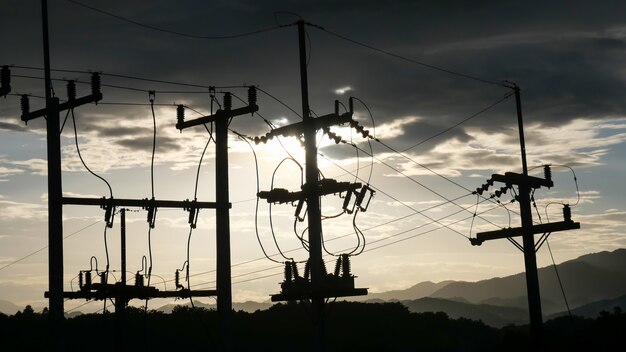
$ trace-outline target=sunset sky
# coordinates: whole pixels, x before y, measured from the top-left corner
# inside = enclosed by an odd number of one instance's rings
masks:
[[[561,221],[561,203],[572,204],[573,220],[581,222],[581,230],[553,233],[548,240],[557,264],[584,254],[625,247],[626,204],[624,187],[626,139],[626,22],[623,2],[561,1],[279,1],[139,1],[49,0],[50,50],[54,92],[62,100],[66,98],[65,80],[78,80],[78,96],[89,94],[89,72],[101,72],[103,101],[74,109],[80,151],[88,167],[109,182],[115,198],[150,198],[153,122],[148,91],[153,90],[157,131],[153,189],[157,199],[182,200],[193,198],[198,164],[209,135],[202,126],[179,132],[176,128],[176,104],[185,104],[187,119],[211,112],[210,86],[218,87],[214,93],[220,104],[225,91],[234,93],[233,107],[243,107],[249,85],[258,86],[259,114],[234,117],[230,129],[250,137],[265,135],[270,129],[262,117],[280,127],[300,120],[301,109],[297,27],[291,25],[301,17],[306,20],[310,106],[315,116],[332,113],[336,99],[348,107],[349,96],[355,97],[355,118],[380,140],[369,142],[345,126],[330,129],[356,145],[336,144],[320,134],[319,163],[323,177],[370,184],[377,191],[367,211],[356,216],[356,223],[366,238],[365,250],[351,262],[357,285],[373,292],[407,288],[421,281],[464,280],[473,281],[523,272],[523,254],[506,240],[490,241],[477,248],[468,241],[478,232],[519,225],[519,204],[509,204],[511,194],[500,198],[505,207],[470,194],[494,173],[521,172],[515,100],[501,82],[515,82],[521,89],[530,174],[543,177],[542,164],[553,164],[554,188],[536,190],[535,222]],[[43,58],[40,1],[0,1],[0,22],[3,30],[0,65],[11,65],[11,94],[0,100],[0,299],[40,307],[47,305],[47,202],[45,121],[40,118],[23,125],[18,94],[29,94],[31,110],[44,108]],[[257,179],[251,146],[230,133],[231,239],[234,301],[264,301],[280,290],[282,267],[265,258],[255,231]],[[103,210],[95,207],[64,206],[65,290],[77,290],[77,272],[89,269],[92,255],[102,271],[106,263]],[[174,271],[185,262],[189,229],[185,211],[160,209],[151,236],[154,283],[160,289],[174,290]],[[287,257],[300,261],[308,256],[293,231],[293,205],[273,205],[271,210],[275,239],[271,235],[268,204],[261,199],[258,210],[258,238],[272,258],[282,262],[275,241]],[[215,218],[212,210],[203,210],[190,241],[191,288],[215,288]],[[63,191],[66,196],[109,197],[108,187],[85,169],[77,155],[71,113],[62,132]],[[304,167],[304,152],[295,137],[253,146],[258,161],[260,190],[269,190],[276,167],[290,153]],[[128,212],[128,270],[135,274],[148,254],[148,228],[145,209]],[[358,245],[351,214],[323,221],[326,250],[338,255]],[[214,143],[210,143],[201,166],[197,200],[215,201]],[[274,187],[299,190],[301,169],[291,161],[282,163],[275,173]],[[110,266],[119,280],[119,220],[107,233]],[[336,195],[322,198],[323,216],[338,215],[343,200]],[[545,244],[536,254],[539,267],[553,263]],[[85,313],[102,309],[101,303],[80,307]],[[66,311],[84,302],[67,301]],[[149,307],[155,308],[167,302],[154,301]],[[306,229],[305,223],[298,223],[299,234]]]

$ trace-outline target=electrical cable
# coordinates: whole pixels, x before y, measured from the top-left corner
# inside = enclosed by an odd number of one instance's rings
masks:
[[[153,79],[135,76],[120,74],[101,72],[99,72],[101,76],[106,76],[125,79],[165,84],[208,89],[223,89],[244,88],[248,88],[248,86],[242,85],[218,86],[212,86],[180,82],[164,80]],[[78,73],[83,74],[90,74],[94,72],[90,71],[85,71],[61,69],[51,69],[52,72]],[[45,69],[40,67],[12,65],[10,67],[22,69],[43,71]],[[44,77],[39,77],[16,75],[12,75],[12,77],[26,78],[44,80]],[[53,81],[67,81],[66,79],[62,79],[52,78]],[[119,86],[119,88],[128,89],[132,89],[134,88]],[[147,90],[139,89],[140,91],[147,92]],[[87,82],[78,82],[82,84]]]
[[[154,108],[154,92],[149,92],[149,98],[152,116],[153,124],[153,137],[152,150],[150,170],[151,190],[152,200],[156,199],[155,198],[154,185],[154,161],[156,150],[156,139],[157,131],[156,118]],[[147,271],[147,286],[150,286],[151,279],[152,273],[153,261],[151,239],[151,232],[155,219],[157,210],[155,206],[154,208],[148,210],[149,214],[152,212],[152,219],[149,219],[148,230],[148,241],[149,263]],[[145,301],[144,311],[147,312],[149,299],[147,297]]]
[[[557,266],[555,262],[554,257],[549,244],[549,242],[546,238],[546,243],[553,263],[553,267],[560,287],[569,316],[571,319],[572,315],[570,308],[564,288],[562,281],[559,274]]]
[[[251,149],[253,153],[255,165],[256,183],[256,193],[257,195],[255,209],[255,231],[257,240],[264,255],[268,260],[281,264],[281,262],[274,259],[269,256],[266,251],[261,241],[258,228],[258,219],[259,199],[260,199],[258,195],[260,191],[260,182],[258,162],[256,152],[249,141],[237,132],[233,132],[241,139],[247,143]]]
[[[47,245],[45,246],[40,248],[24,256],[5,265],[1,267],[0,266],[0,271],[1,271],[26,259],[48,248],[49,246]],[[97,221],[92,223],[68,235],[63,237],[64,240],[74,236],[78,234],[87,229],[96,225],[103,221],[104,220],[99,220]]]
[[[357,97],[351,96],[352,99],[356,100],[362,104],[365,107],[369,114],[372,124],[372,133],[371,135],[372,139],[377,140],[376,133],[376,125],[374,119],[374,117],[370,109],[367,104],[366,105],[364,101]],[[369,145],[371,157],[371,161],[370,174],[368,178],[367,184],[369,184],[372,177],[374,164],[374,154],[370,139],[368,138],[367,140]]]
[[[272,209],[272,202],[269,205],[269,216],[270,230],[275,244],[277,249],[283,258],[289,261],[293,261],[295,259],[286,257],[282,251],[278,243],[275,233],[273,224]],[[294,162],[300,168],[301,176],[301,187],[303,184],[303,169],[299,162],[292,158],[284,158],[277,166],[272,174],[270,189],[273,190],[274,188],[274,184],[276,173],[280,167],[285,161],[290,160]]]
[[[343,40],[366,48],[401,60],[445,73],[459,77],[483,83],[502,87],[511,88],[500,82],[485,79],[454,71],[437,66],[429,64],[399,55],[386,50],[380,49],[370,45],[351,39],[347,37],[331,31],[320,26],[309,23],[306,24]]]
[[[184,37],[196,39],[209,39],[213,40],[220,39],[231,39],[249,36],[271,31],[281,28],[296,25],[294,24],[282,25],[260,29],[252,31],[229,35],[217,36],[199,35],[186,33],[165,29],[135,21],[92,6],[87,5],[81,2],[74,0],[65,0],[69,2],[93,11],[134,25],[152,30]]]
[[[74,109],[72,109],[74,108],[70,109],[72,118],[74,133],[75,146],[76,146],[77,153],[81,162],[87,171],[94,176],[99,179],[103,181],[107,186],[109,190],[111,200],[113,197],[112,188],[110,184],[106,179],[92,171],[87,165],[84,160],[80,151],[78,140],[77,130],[75,118]]]
[[[441,229],[445,227],[443,226],[436,228],[427,230],[410,236],[405,238],[398,239],[398,240],[365,250],[362,252],[368,252],[402,242],[411,239],[428,234]],[[370,241],[370,245],[379,242],[388,240],[396,237],[416,230],[435,223],[436,222],[431,222],[412,228],[395,233],[387,237],[376,240]],[[263,276],[257,276],[253,278],[232,283],[234,284],[243,283],[274,276],[282,275],[283,272],[276,273]],[[271,270],[278,269],[277,267],[269,267],[271,268],[260,269],[255,271],[242,274],[234,275],[233,278],[241,277]],[[460,219],[459,219],[447,225],[449,226],[468,220],[472,216]],[[481,212],[480,214],[484,214],[499,207],[496,206]],[[460,210],[453,214],[439,218],[438,220],[442,220],[452,215],[455,215],[461,212]],[[211,281],[199,284],[196,286],[201,286],[214,283],[216,281]],[[484,198],[481,202],[485,202]],[[293,250],[298,250],[298,248]]]
[[[491,109],[510,97],[510,96],[514,95],[514,92],[509,92],[500,99],[479,111],[456,123],[448,128],[445,129],[431,136],[426,138],[411,146],[402,150],[403,153],[425,143],[426,142],[438,137],[469,121]]]

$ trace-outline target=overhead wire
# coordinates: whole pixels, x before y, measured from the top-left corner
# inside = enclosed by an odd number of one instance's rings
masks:
[[[383,54],[398,59],[424,67],[459,77],[491,85],[509,88],[501,82],[486,79],[455,71],[413,59],[382,49],[364,43],[350,38],[348,37],[329,30],[321,26],[310,23],[306,23],[306,24],[338,38],[351,43]]]
[[[200,35],[181,32],[162,28],[150,25],[133,20],[127,18],[83,3],[75,0],[65,0],[67,1],[95,12],[120,20],[137,26],[156,31],[194,39],[209,39],[213,40],[224,39],[231,39],[245,37],[267,32],[286,27],[292,26],[296,24],[289,24],[276,26],[245,32],[235,34],[218,36],[214,35]]]
[[[436,228],[427,230],[410,236],[405,238],[403,238],[375,247],[370,247],[362,252],[368,252],[402,242],[411,239],[428,234],[441,229],[445,226],[441,226]],[[434,222],[427,223],[395,233],[387,237],[371,241],[369,245],[395,238],[399,236],[436,223]],[[266,271],[278,269],[278,267],[270,267],[232,276],[235,278],[256,274]],[[237,284],[261,279],[274,276],[282,275],[282,272],[278,272],[273,274],[262,276],[257,276],[253,278],[232,283]],[[466,221],[471,218],[471,216],[456,220],[448,225],[454,225],[458,223]],[[481,215],[498,208],[497,206],[481,212]],[[461,212],[459,209],[456,213],[439,218],[440,221],[452,215],[455,215]],[[215,283],[215,281],[210,281],[197,285],[200,286]],[[298,250],[301,248],[296,248],[292,250]],[[485,202],[484,198],[481,202]]]
[[[0,266],[0,271],[1,271],[26,259],[31,257],[40,252],[48,248],[49,246],[50,245],[46,245],[28,254],[1,267]],[[72,237],[91,227],[92,227],[104,221],[104,220],[100,219],[86,226],[63,237],[64,240]]]

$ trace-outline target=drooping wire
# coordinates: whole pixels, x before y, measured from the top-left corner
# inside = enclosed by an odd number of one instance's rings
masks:
[[[477,194],[476,201],[476,207],[473,214],[470,226],[469,232],[469,236],[471,239],[472,235],[472,231],[474,223],[476,217],[480,199],[480,195]]]
[[[278,264],[282,264],[281,262],[274,259],[269,256],[266,251],[261,241],[258,228],[258,219],[259,201],[260,199],[258,195],[260,191],[260,180],[258,163],[258,159],[255,151],[252,145],[247,138],[237,132],[234,132],[239,138],[247,143],[253,153],[255,165],[256,185],[256,192],[257,196],[255,208],[255,231],[257,240],[264,255],[267,259]]]
[[[549,251],[557,279],[562,293],[567,310],[570,318],[572,317],[572,314],[570,308],[564,288],[562,281],[560,277],[558,269],[554,259],[554,257],[549,244],[549,242],[546,238],[546,243],[549,250]]]
[[[154,109],[154,92],[149,92],[149,98],[152,116],[153,124],[153,137],[152,150],[150,171],[151,189],[152,200],[156,199],[155,198],[154,183],[154,160],[156,152],[156,142],[157,132],[156,117]],[[147,273],[147,286],[150,286],[153,262],[151,238],[152,222],[148,224],[148,241],[149,263]],[[145,304],[144,310],[147,311],[148,303],[148,299],[146,299]],[[153,208],[153,217],[156,217],[157,208]],[[154,219],[151,219],[153,223]]]
[[[209,39],[213,40],[218,39],[231,39],[249,36],[275,30],[280,28],[292,26],[293,24],[283,25],[265,28],[252,31],[229,35],[217,36],[213,36],[192,34],[175,31],[161,28],[136,21],[112,13],[83,3],[75,0],[65,0],[67,1],[90,10],[137,26],[156,31],[180,36],[195,39]]]
[[[403,238],[401,238],[392,242],[386,243],[376,247],[371,247],[362,252],[369,252],[395,244],[428,234],[444,228],[444,226],[440,226],[440,227],[428,230]],[[419,226],[401,231],[393,234],[387,237],[371,241],[369,245],[395,238],[399,236],[419,229],[435,223],[434,221]],[[233,282],[235,284],[247,282],[283,274],[283,271],[263,276],[255,276],[254,278]],[[268,268],[262,269],[246,273],[235,275],[232,277],[234,278],[256,274],[266,271],[277,269],[277,267],[272,267]],[[449,224],[452,225],[468,220],[470,217],[459,219]],[[493,210],[500,208],[496,206],[479,213],[481,215]],[[462,211],[457,211],[456,213],[439,218],[438,220],[442,220],[450,216],[460,213]],[[203,283],[197,285],[201,286],[215,283],[215,280]],[[302,248],[295,248],[288,251],[295,251]],[[484,198],[481,202],[487,202]],[[252,261],[247,261],[246,264]],[[344,250],[350,250],[348,248]]]
[[[151,166],[150,172],[151,184],[151,189],[152,199],[156,198],[155,197],[154,186],[154,161],[156,149],[157,127],[156,122],[156,118],[154,108],[154,92],[151,92],[149,95],[150,104],[152,116],[153,124],[153,141],[152,145]]]
[[[75,145],[76,147],[77,153],[81,162],[87,171],[94,176],[99,179],[103,181],[107,186],[109,190],[110,196],[110,198],[113,198],[112,188],[108,181],[106,179],[92,171],[87,165],[84,160],[81,153],[78,141],[78,137],[74,111],[73,107],[70,111],[72,118],[74,134]]]
[[[272,174],[271,183],[270,189],[274,190],[274,183],[276,174],[281,165],[286,161],[289,160],[293,161],[300,169],[301,177],[301,187],[304,182],[304,174],[303,169],[299,162],[295,159],[291,158],[284,158],[277,166]],[[279,252],[283,258],[289,261],[293,261],[293,258],[289,258],[285,256],[280,247],[277,240],[275,233],[273,224],[272,209],[272,202],[269,205],[269,216],[270,230],[275,244]]]

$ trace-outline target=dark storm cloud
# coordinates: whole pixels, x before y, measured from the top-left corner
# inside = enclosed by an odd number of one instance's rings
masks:
[[[525,120],[546,125],[562,125],[575,118],[601,118],[624,115],[626,105],[619,95],[624,89],[623,65],[626,21],[622,18],[626,4],[619,2],[514,1],[341,1],[265,1],[178,2],[152,1],[149,6],[121,1],[100,2],[83,0],[87,4],[149,25],[185,33],[215,35],[238,33],[294,22],[297,18],[287,12],[299,14],[308,21],[355,40],[423,62],[484,79],[496,81],[512,80],[521,86]],[[289,27],[251,36],[225,40],[201,40],[146,29],[61,0],[50,2],[52,64],[56,67],[92,70],[209,85],[258,85],[300,113],[300,102],[296,28]],[[508,92],[506,88],[466,79],[400,60],[342,40],[315,27],[308,27],[310,101],[312,110],[321,115],[333,111],[333,100],[339,98],[347,105],[347,96],[337,96],[332,90],[346,86],[352,87],[351,94],[364,100],[373,112],[377,125],[407,116],[418,116],[422,119],[406,126],[404,133],[392,141],[397,148],[407,147],[444,130],[486,107]],[[0,63],[41,66],[39,8],[31,3],[10,1],[0,18],[7,27],[24,29],[19,36],[9,36],[5,51],[0,57]],[[514,99],[508,99],[497,107],[419,148],[424,151],[452,138],[471,142],[461,127],[474,126],[485,130],[511,127],[516,125]],[[103,137],[124,136],[125,146],[141,148],[148,130],[109,126],[98,133]],[[295,122],[299,118],[271,98],[259,93],[260,113],[268,119],[283,117]],[[147,93],[103,87],[106,101],[147,102]],[[103,83],[145,89],[192,89],[103,76]],[[157,94],[157,102],[171,103],[185,101],[195,103],[205,112],[209,109],[207,96]],[[264,133],[268,130],[261,121],[237,118],[232,124],[251,136]],[[42,81],[16,79],[14,85],[21,91],[41,94]],[[355,104],[360,116],[368,116],[363,107]],[[245,98],[245,90],[231,89],[236,93]],[[121,107],[105,107],[121,112]]]

